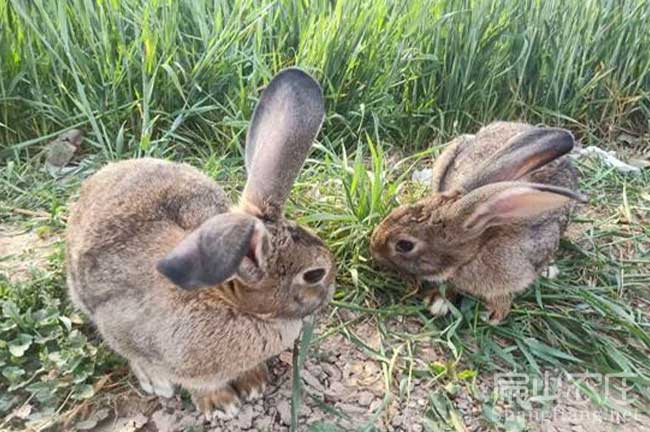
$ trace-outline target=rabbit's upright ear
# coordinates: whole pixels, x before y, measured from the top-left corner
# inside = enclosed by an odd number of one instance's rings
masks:
[[[321,88],[315,80],[303,71],[295,68],[290,68],[282,71],[274,77],[264,91],[254,113],[247,136],[246,149],[246,164],[248,179],[242,197],[242,208],[250,213],[252,205],[257,215],[273,218],[279,216],[293,184],[321,127],[324,117],[324,102]]]
[[[467,192],[482,186],[492,183],[516,180],[571,151],[574,145],[574,137],[568,130],[556,128],[533,128],[527,131],[519,133],[510,139],[499,151],[494,154],[477,169],[476,173],[464,182],[463,187]]]
[[[208,286],[214,286],[233,276],[246,256],[252,254],[256,249],[255,241],[261,236],[256,235],[256,230],[264,230],[263,225],[254,218],[248,215],[237,213],[225,213],[210,218],[184,239],[164,258],[157,263],[157,270],[178,286],[187,290]]]
[[[585,197],[568,189],[542,184],[518,182],[503,182],[485,186],[472,192],[460,200],[457,204],[459,208],[457,212],[463,220],[463,229],[471,236],[479,235],[486,229],[493,226],[511,223],[537,217],[544,213],[557,209],[567,204],[571,200],[585,202]]]
[[[457,158],[472,141],[475,137],[472,135],[461,135],[448,143],[443,151],[435,161],[432,170],[432,189],[436,192],[444,192],[447,186],[446,181],[452,167]]]

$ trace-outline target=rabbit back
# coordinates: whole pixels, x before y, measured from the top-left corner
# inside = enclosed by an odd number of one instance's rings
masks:
[[[227,211],[231,204],[224,191],[213,181],[191,166],[147,158],[111,163],[83,182],[78,201],[73,206],[66,235],[66,254],[68,282],[72,301],[91,317],[100,305],[117,301],[123,302],[131,296],[140,297],[144,291],[155,289],[158,285],[146,278],[162,279],[155,270],[155,261],[166,253],[190,230],[194,229],[211,216]]]
[[[476,135],[461,135],[448,145],[456,147],[456,153],[453,160],[445,169],[444,175],[439,184],[434,184],[434,189],[440,192],[462,187],[466,180],[475,174],[478,167],[482,165],[487,159],[506,146],[509,139],[520,133],[535,129],[530,124],[511,122],[494,122],[480,129]],[[578,186],[577,172],[569,160],[564,156],[545,165],[519,180],[524,181],[540,183],[562,187],[573,190],[577,190]]]

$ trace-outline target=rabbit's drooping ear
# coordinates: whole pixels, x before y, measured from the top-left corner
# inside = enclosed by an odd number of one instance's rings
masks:
[[[534,128],[518,134],[511,138],[499,151],[494,154],[477,169],[475,175],[466,180],[463,184],[463,189],[469,191],[488,184],[503,181],[513,181],[518,179],[571,151],[574,145],[574,137],[568,130],[556,128]]]
[[[236,272],[241,262],[254,247],[253,242],[257,224],[255,218],[244,214],[234,213],[224,213],[211,218],[181,241],[168,255],[157,263],[157,270],[180,287],[188,290],[206,286],[214,286],[226,280]]]
[[[245,204],[252,204],[265,217],[277,217],[306,158],[312,143],[319,131],[324,118],[324,103],[321,89],[318,83],[306,73],[296,68],[290,68],[282,71],[274,77],[264,91],[254,113],[247,136],[246,149],[246,165],[248,177],[242,198]]]
[[[568,189],[543,184],[516,182],[503,182],[497,184],[485,186],[472,192],[462,199],[457,205],[462,209],[458,213],[466,215],[462,226],[470,236],[478,235],[491,226],[501,225],[536,217],[546,212],[557,209],[565,205],[568,201],[573,200],[584,202],[585,197]]]

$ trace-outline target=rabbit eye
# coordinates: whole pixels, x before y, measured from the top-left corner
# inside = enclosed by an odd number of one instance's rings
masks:
[[[318,269],[314,269],[307,271],[303,274],[303,278],[306,283],[310,284],[314,284],[320,281],[324,277],[325,273],[325,269],[321,268],[316,268]]]
[[[415,245],[413,241],[405,240],[401,239],[403,240],[398,240],[395,245],[395,249],[400,253],[406,253],[410,252],[414,249]]]

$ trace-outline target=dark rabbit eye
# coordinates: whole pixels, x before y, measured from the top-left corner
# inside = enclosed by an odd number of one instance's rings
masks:
[[[414,242],[407,240],[398,240],[395,245],[396,250],[400,253],[407,253],[412,251],[413,250],[415,245]]]
[[[320,281],[324,277],[325,273],[325,269],[321,268],[316,268],[318,269],[313,269],[308,271],[303,274],[303,277],[304,281],[310,284],[314,284]]]

